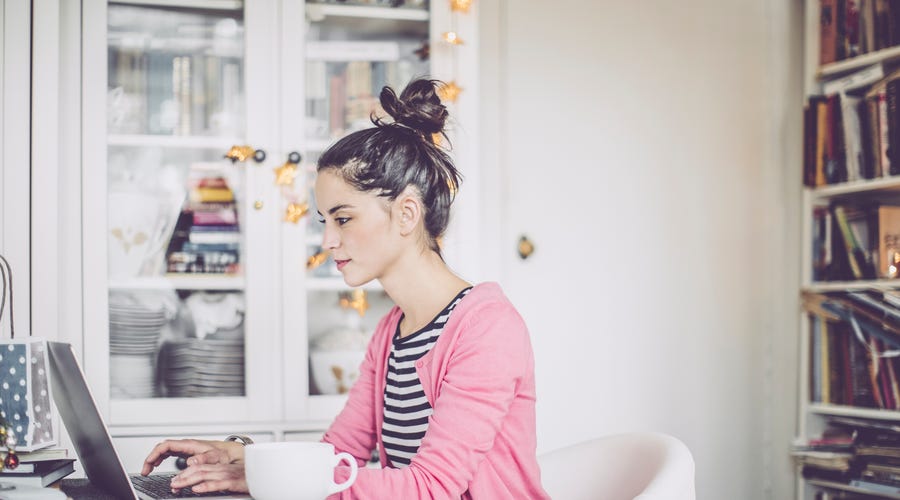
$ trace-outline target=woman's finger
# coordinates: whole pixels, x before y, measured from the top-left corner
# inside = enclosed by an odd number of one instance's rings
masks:
[[[227,488],[232,491],[246,491],[243,466],[238,465],[204,464],[190,467],[174,477],[171,482],[171,489],[176,490],[190,487],[197,492],[219,491]],[[241,488],[245,489],[237,490],[231,488]]]
[[[149,474],[153,469],[158,466],[167,458],[171,456],[192,456],[213,449],[212,445],[200,441],[189,439],[181,440],[166,440],[156,445],[151,451],[145,459],[141,473],[145,475]]]
[[[213,448],[202,453],[194,455],[187,459],[188,466],[193,466],[207,464],[225,464],[229,462],[227,454],[221,450]]]

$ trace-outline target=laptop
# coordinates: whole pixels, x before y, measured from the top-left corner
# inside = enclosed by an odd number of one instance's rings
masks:
[[[251,499],[249,495],[223,492],[202,494],[193,493],[188,488],[172,494],[169,482],[174,473],[152,474],[146,477],[136,474],[128,475],[114,448],[109,432],[102,419],[71,345],[63,342],[48,342],[52,383],[53,387],[52,395],[87,477],[93,485],[120,499],[140,499],[153,500],[167,498],[184,498],[197,497],[227,499]]]

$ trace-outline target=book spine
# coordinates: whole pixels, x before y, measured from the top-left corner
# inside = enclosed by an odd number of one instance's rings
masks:
[[[861,279],[864,277],[861,265],[857,260],[857,254],[856,249],[861,247],[855,240],[847,218],[846,212],[843,206],[835,205],[833,209],[834,216],[839,228],[844,244],[844,249],[852,274],[855,279]]]
[[[819,31],[820,45],[819,64],[824,65],[834,62],[838,59],[837,54],[837,0],[820,0],[820,14],[819,18],[820,22]]]
[[[887,148],[890,165],[889,171],[890,175],[895,175],[900,174],[900,115],[898,115],[898,99],[900,99],[900,81],[894,80],[887,83],[886,97],[887,99],[888,127],[888,141]]]

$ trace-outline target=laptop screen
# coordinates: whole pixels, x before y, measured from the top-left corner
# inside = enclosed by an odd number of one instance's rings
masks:
[[[50,355],[51,379],[53,386],[52,395],[87,476],[92,484],[112,494],[117,498],[136,499],[137,496],[122,464],[116,453],[110,436],[90,391],[71,345],[67,343],[57,342],[47,342]]]

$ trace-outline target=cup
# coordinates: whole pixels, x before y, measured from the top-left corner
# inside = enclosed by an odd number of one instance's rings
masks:
[[[275,442],[273,443],[255,443],[245,447],[245,473],[249,491],[254,500],[282,500],[288,498],[295,500],[324,500],[328,495],[342,491],[351,486],[357,477],[358,467],[355,457],[345,452],[336,454],[333,445],[327,443],[309,442]],[[342,460],[347,462],[351,468],[350,476],[343,483],[335,483],[334,478],[334,469]]]

